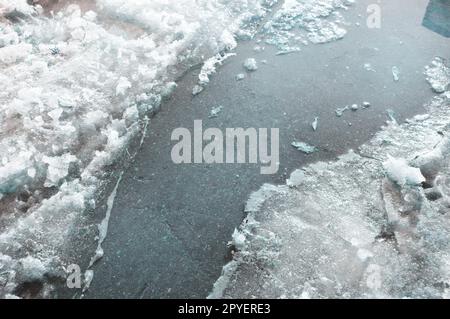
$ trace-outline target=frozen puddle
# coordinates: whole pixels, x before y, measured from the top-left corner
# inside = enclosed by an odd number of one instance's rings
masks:
[[[233,235],[234,259],[223,268],[223,273],[214,286],[209,298],[450,298],[450,156],[450,92],[446,91],[432,100],[426,107],[430,114],[417,116],[401,125],[392,122],[356,152],[350,151],[335,162],[320,162],[295,171],[284,186],[265,185],[251,196],[246,209],[248,215],[238,230]],[[430,84],[439,88],[449,80],[441,75],[449,69],[435,63],[427,69]],[[429,73],[434,68],[434,74]]]

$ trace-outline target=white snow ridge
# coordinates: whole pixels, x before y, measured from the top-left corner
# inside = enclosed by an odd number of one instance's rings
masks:
[[[249,199],[253,207],[239,229],[233,235],[233,240],[239,243],[233,259],[224,269],[209,297],[214,298],[450,298],[450,92],[446,91],[426,105],[430,115],[416,117],[401,125],[390,124],[356,152],[350,151],[335,162],[319,162],[294,172],[286,185],[278,186],[265,185]],[[430,79],[431,83],[447,83],[440,71],[435,73],[439,79]]]

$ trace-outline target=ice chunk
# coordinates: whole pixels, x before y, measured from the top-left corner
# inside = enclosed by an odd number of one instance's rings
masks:
[[[356,104],[352,104],[350,108],[352,111],[357,111],[359,108],[360,107]]]
[[[20,274],[24,281],[29,282],[38,281],[42,281],[44,276],[47,271],[47,269],[43,262],[40,260],[31,256],[27,256],[27,257],[20,259],[19,262],[22,268]]]
[[[370,63],[365,63],[364,65],[364,69],[366,69],[368,71],[376,72],[375,70]]]
[[[394,81],[399,81],[400,71],[398,67],[397,66],[393,66],[392,69],[392,73]]]
[[[217,106],[211,109],[209,116],[209,118],[213,118],[217,117],[220,112],[222,111],[223,107],[224,106],[220,105],[218,106]]]
[[[346,106],[342,108],[337,108],[335,111],[335,113],[337,117],[341,117],[345,111],[349,109],[349,106]]]
[[[371,106],[371,103],[366,101],[364,101],[362,105],[364,107],[362,108],[367,108]]]
[[[311,125],[314,131],[316,131],[318,127],[318,117],[315,117],[314,120]]]
[[[287,185],[291,187],[295,187],[301,185],[305,179],[305,173],[303,170],[299,169],[298,169],[291,173],[291,174],[289,178],[286,182]]]
[[[419,168],[409,166],[406,160],[402,158],[395,158],[389,155],[388,158],[383,164],[383,166],[386,171],[387,176],[393,181],[399,185],[403,186],[407,184],[412,185],[418,185],[425,181],[425,177],[423,176]]]
[[[249,58],[245,60],[243,65],[246,70],[249,71],[256,71],[258,68],[256,60],[253,58]]]
[[[204,89],[204,87],[200,85],[195,85],[192,91],[192,95],[195,95],[193,96],[200,94]]]
[[[55,186],[59,186],[61,180],[67,176],[69,167],[71,163],[75,162],[78,160],[73,154],[67,153],[60,156],[51,157],[47,156],[43,156],[43,162],[48,164],[47,173],[47,177],[44,185],[47,187]]]
[[[442,93],[446,91],[450,83],[450,69],[447,65],[447,61],[440,57],[436,57],[429,66],[425,67],[425,73],[427,81],[429,82],[435,92]]]
[[[240,73],[236,75],[235,78],[237,81],[243,80],[245,78],[245,74],[244,73]]]
[[[232,235],[232,242],[233,246],[237,249],[242,249],[245,243],[245,235],[236,229],[235,229]]]
[[[290,144],[298,150],[304,153],[309,154],[313,153],[313,152],[317,151],[316,147],[308,144],[304,142],[295,141]]]
[[[397,124],[397,121],[395,117],[395,112],[391,109],[387,109],[386,112],[390,120],[393,124]]]

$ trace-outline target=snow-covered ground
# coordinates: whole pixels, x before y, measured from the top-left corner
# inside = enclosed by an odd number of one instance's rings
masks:
[[[450,72],[446,59],[437,58],[425,70],[426,79],[438,94],[426,107],[429,113],[416,116],[400,126],[393,120],[369,142],[356,151],[350,151],[334,162],[319,162],[294,171],[285,185],[277,186],[267,184],[251,195],[246,208],[248,216],[238,230],[233,235],[234,259],[223,268],[223,274],[216,283],[210,297],[239,298],[450,298],[450,292]]]
[[[158,110],[163,99],[176,89],[175,79],[194,65],[205,61],[197,89],[201,90],[207,85],[209,76],[236,45],[236,40],[250,38],[258,31],[259,24],[277,0],[180,0],[176,1],[156,0],[134,0],[62,1],[64,10],[49,14],[47,8],[28,5],[26,0],[0,0],[0,285],[0,297],[12,297],[22,289],[22,284],[33,282],[44,283],[38,296],[50,296],[51,286],[47,286],[46,279],[63,278],[66,264],[64,250],[70,233],[86,211],[95,208],[99,188],[107,181],[105,169],[126,153],[130,141],[141,134],[147,126],[149,115]],[[276,45],[282,54],[298,50],[300,44],[323,42],[339,39],[346,33],[339,25],[341,18],[337,10],[346,8],[354,1],[346,0],[295,1],[289,0],[284,2],[277,12],[262,28],[264,42],[260,42],[261,50],[265,44]],[[293,32],[294,27],[303,31]]]

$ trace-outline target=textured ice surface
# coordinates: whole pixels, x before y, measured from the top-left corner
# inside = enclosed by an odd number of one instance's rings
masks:
[[[301,46],[310,43],[324,43],[340,39],[346,34],[346,30],[342,26],[344,21],[338,9],[346,10],[355,1],[351,0],[285,0],[281,7],[274,15],[272,19],[265,24],[261,32],[261,36],[265,43],[275,45],[279,50],[278,54],[284,54],[299,51]]]
[[[65,247],[75,224],[82,223],[83,211],[94,209],[97,194],[105,176],[105,168],[127,152],[129,141],[147,127],[147,116],[158,110],[162,99],[173,92],[176,86],[173,81],[190,67],[204,62],[199,79],[199,84],[204,85],[217,64],[222,62],[236,43],[235,38],[254,35],[256,23],[266,12],[266,1],[255,0],[179,1],[154,0],[150,1],[100,0],[88,2],[93,11],[83,11],[76,5],[72,5],[48,18],[43,16],[40,9],[28,5],[26,0],[0,0],[0,257],[0,297],[23,293],[22,285],[30,281],[21,274],[23,266],[18,260],[29,257],[39,260],[46,270],[39,272],[40,278],[33,281],[42,289],[37,289],[39,297],[52,291],[44,279],[64,277]]]
[[[251,209],[247,210],[248,215],[233,237],[238,238],[240,247],[229,264],[224,267],[222,275],[216,283],[210,297],[239,298],[446,298],[450,297],[450,158],[450,92],[446,91],[427,104],[428,115],[416,117],[401,125],[391,122],[370,141],[356,152],[350,151],[334,162],[317,162],[294,172],[283,186],[266,185],[250,196]]]

